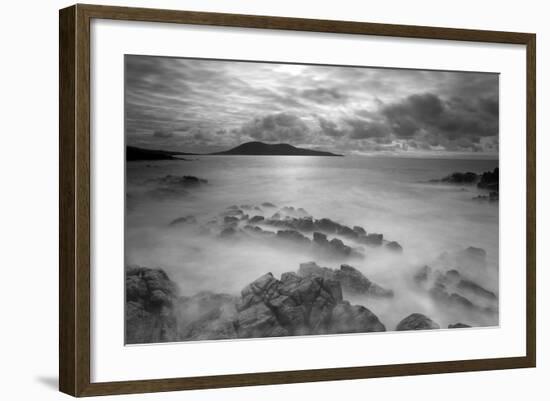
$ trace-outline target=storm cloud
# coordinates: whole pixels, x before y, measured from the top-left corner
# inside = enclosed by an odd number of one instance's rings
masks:
[[[198,152],[218,151],[252,140],[275,143],[282,142],[304,147],[319,148],[346,153],[364,153],[383,152],[395,154],[464,153],[497,154],[499,145],[499,74],[484,73],[437,71],[245,62],[141,56],[125,56],[125,120],[127,143],[138,146]]]

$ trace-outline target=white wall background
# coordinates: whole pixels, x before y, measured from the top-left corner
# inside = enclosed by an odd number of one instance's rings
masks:
[[[72,4],[62,0],[6,2],[0,25],[1,34],[0,89],[1,108],[0,127],[0,172],[2,192],[0,198],[0,302],[1,308],[0,353],[0,398],[11,400],[26,399],[54,400],[68,398],[57,392],[57,277],[58,107],[58,9]],[[550,297],[543,284],[550,278],[545,268],[550,262],[550,252],[544,247],[550,236],[548,224],[550,213],[544,206],[550,201],[550,188],[544,174],[550,167],[550,159],[544,156],[550,145],[547,135],[550,120],[544,112],[549,108],[550,33],[545,2],[534,0],[513,1],[497,0],[475,1],[387,0],[374,3],[346,0],[320,2],[311,0],[270,0],[256,1],[234,0],[213,0],[99,1],[95,3],[106,4],[316,18],[534,32],[538,35],[538,202],[538,367],[534,369],[317,383],[128,396],[108,397],[101,399],[172,400],[271,400],[308,398],[319,400],[350,399],[377,399],[472,400],[492,398],[500,400],[547,400],[549,392],[546,380],[550,373],[550,349],[545,341],[549,334],[549,317]]]

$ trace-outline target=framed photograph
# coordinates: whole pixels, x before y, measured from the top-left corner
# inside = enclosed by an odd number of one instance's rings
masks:
[[[60,390],[74,396],[85,396],[534,367],[536,359],[535,278],[535,34],[86,5],[76,5],[60,11]]]

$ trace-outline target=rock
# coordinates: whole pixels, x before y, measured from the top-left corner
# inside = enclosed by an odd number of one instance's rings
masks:
[[[322,247],[324,247],[328,246],[329,242],[326,235],[322,233],[318,232],[314,232],[313,235],[313,242],[318,245]]]
[[[177,326],[173,308],[178,296],[178,290],[174,283],[170,280],[164,271],[160,269],[152,269],[136,266],[128,266],[125,270],[126,285],[125,328],[125,343],[131,344],[173,341],[177,340]]]
[[[249,223],[251,224],[255,224],[263,221],[264,219],[264,217],[259,215],[256,215],[249,219]]]
[[[400,321],[396,328],[397,331],[416,330],[440,329],[440,326],[436,323],[431,320],[431,319],[424,315],[419,313],[413,313]]]
[[[417,284],[419,284],[427,282],[432,273],[432,269],[428,266],[426,265],[421,268],[414,274],[413,279]]]
[[[233,216],[225,216],[223,221],[225,226],[236,226],[240,220],[240,218]]]
[[[373,233],[365,236],[362,236],[358,237],[358,241],[364,244],[373,246],[377,246],[382,245],[383,239],[383,234],[377,234]]]
[[[317,276],[304,277],[292,272],[284,273],[279,281],[269,272],[245,286],[238,297],[210,292],[200,292],[190,297],[180,297],[175,285],[162,270],[136,267],[127,267],[126,343],[143,343],[190,340],[206,340],[316,334],[384,331],[385,327],[372,312],[363,306],[353,305],[343,300],[341,286],[338,281]]]
[[[169,223],[170,226],[183,225],[192,224],[196,224],[197,222],[196,218],[194,216],[190,215],[188,216],[177,218],[173,220]]]
[[[182,176],[175,176],[170,174],[155,180],[159,183],[165,185],[185,187],[195,187],[203,185],[208,183],[208,180],[196,177],[197,176],[190,176],[186,175]]]
[[[231,237],[235,235],[237,231],[236,230],[234,227],[230,226],[231,227],[227,227],[222,230],[219,235],[222,238],[227,238]]]
[[[267,208],[276,208],[276,205],[272,204],[274,203],[267,202],[265,202],[261,204],[262,207]]]
[[[478,179],[479,178],[477,174],[472,172],[460,173],[462,172],[455,172],[447,176],[440,180],[443,182],[457,184],[471,184],[475,183]]]
[[[263,337],[268,336],[316,334],[354,332],[384,331],[385,327],[371,311],[361,306],[353,306],[343,300],[340,284],[332,279],[315,276],[304,277],[292,272],[282,274],[280,281],[275,279],[271,273],[262,276],[243,289],[238,307],[239,313],[238,319],[236,324],[239,336]]]
[[[459,322],[460,323],[450,324],[448,326],[449,329],[460,328],[469,328],[472,326],[465,324],[461,323]]]
[[[317,229],[324,232],[332,234],[336,233],[337,231],[341,226],[337,223],[327,218],[322,218],[324,219],[316,220],[315,223],[316,229]]]
[[[276,234],[278,238],[298,244],[304,245],[308,245],[312,242],[309,239],[299,232],[294,230],[279,230]]]
[[[395,252],[402,252],[403,250],[402,246],[397,242],[395,241],[393,241],[388,243],[384,246],[388,249]]]
[[[490,301],[497,301],[498,298],[495,293],[484,288],[478,284],[470,280],[463,279],[458,282],[457,287],[458,289],[469,293],[486,299]]]
[[[301,263],[297,274],[304,277],[320,277],[331,280],[337,281],[345,292],[356,295],[359,294],[377,297],[391,297],[394,295],[392,290],[388,290],[372,282],[359,271],[353,267],[348,265],[341,265],[340,270],[335,270],[325,267],[320,267],[315,262]]]
[[[354,226],[352,230],[360,236],[365,236],[366,234],[366,232],[364,228],[359,226]]]
[[[332,311],[331,322],[329,329],[329,333],[349,333],[372,332],[380,332],[387,331],[385,327],[379,320],[377,316],[368,309],[360,305],[350,305],[349,302],[345,301],[336,305]]]
[[[352,228],[342,225],[337,229],[337,235],[339,235],[348,238],[355,239],[359,236]]]
[[[499,168],[497,167],[491,172],[485,172],[481,175],[479,183],[477,184],[478,188],[486,189],[497,192],[499,191]]]
[[[340,239],[334,238],[330,241],[329,242],[331,251],[334,252],[341,254],[344,256],[350,256],[352,252],[352,248],[344,244]]]

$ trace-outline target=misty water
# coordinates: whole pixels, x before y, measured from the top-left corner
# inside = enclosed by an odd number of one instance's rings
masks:
[[[422,159],[418,158],[350,156],[344,157],[255,156],[186,156],[189,160],[140,161],[127,163],[126,263],[164,269],[180,288],[182,295],[192,295],[203,290],[236,294],[246,285],[267,272],[279,277],[284,272],[297,270],[300,263],[313,261],[322,266],[337,268],[344,262],[355,267],[371,280],[396,292],[392,299],[378,299],[344,296],[353,303],[364,305],[376,314],[390,331],[404,317],[415,312],[426,314],[443,327],[460,321],[475,326],[498,325],[498,315],[465,312],[441,307],[415,286],[410,277],[423,265],[429,264],[443,252],[453,252],[472,246],[484,249],[487,253],[487,267],[481,271],[466,269],[460,273],[498,295],[498,231],[499,213],[498,202],[479,202],[471,199],[483,192],[474,186],[432,183],[428,180],[441,178],[455,171],[480,173],[498,168],[498,160]],[[364,248],[365,258],[352,260],[324,259],[294,246],[284,247],[271,241],[249,240],[224,241],[219,238],[215,229],[208,230],[209,223],[230,205],[258,205],[269,201],[279,207],[290,206],[303,208],[316,219],[327,218],[349,226],[363,226],[368,233],[382,233],[385,239],[398,242],[404,248],[402,253],[389,252],[383,249]],[[179,176],[194,176],[208,180],[207,184],[172,192],[159,191],[157,180],[168,175]],[[194,215],[202,229],[168,225],[175,218]],[[248,213],[270,217],[277,209],[264,210]]]

